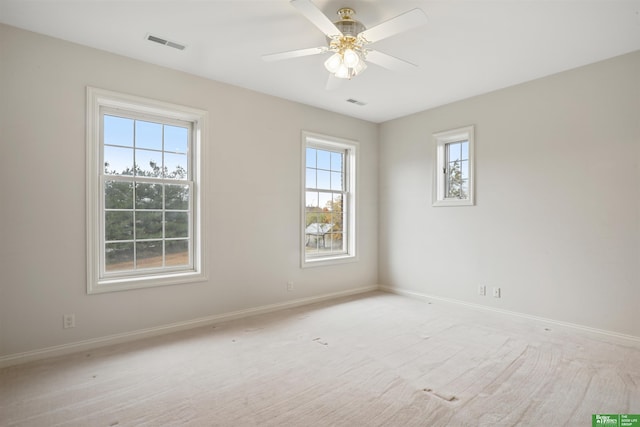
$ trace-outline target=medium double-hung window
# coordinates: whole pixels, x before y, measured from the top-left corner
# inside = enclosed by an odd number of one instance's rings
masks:
[[[355,188],[357,149],[357,143],[310,133],[303,133],[303,170],[304,182],[302,230],[302,266],[308,266],[355,260],[355,200]]]
[[[199,110],[89,88],[88,137],[89,148],[88,153],[88,202],[88,264],[90,293],[178,283],[201,279],[203,275],[202,261],[202,240],[201,139],[206,113]]]

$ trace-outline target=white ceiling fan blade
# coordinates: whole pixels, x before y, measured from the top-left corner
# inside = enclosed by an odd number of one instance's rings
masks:
[[[342,36],[341,32],[326,15],[309,0],[291,0],[290,3],[328,37],[338,36]]]
[[[390,19],[360,33],[358,37],[362,38],[368,42],[373,43],[378,41],[409,30],[425,24],[427,21],[427,15],[420,9],[416,8]]]
[[[417,65],[409,62],[387,54],[377,51],[373,50],[369,50],[366,55],[366,61],[380,66],[393,71],[409,71],[417,69]]]
[[[332,74],[329,74],[325,89],[328,91],[332,91],[338,89],[341,85],[344,80],[336,77]]]
[[[316,47],[312,48],[302,49],[296,50],[283,52],[271,54],[263,55],[262,58],[265,61],[269,62],[300,57],[314,55],[323,53],[329,50],[325,47]]]

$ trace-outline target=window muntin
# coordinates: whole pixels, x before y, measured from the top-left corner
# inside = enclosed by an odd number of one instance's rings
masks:
[[[92,88],[88,88],[87,136],[89,145],[88,154],[88,220],[89,228],[87,237],[88,259],[88,292],[92,293],[187,282],[204,279],[204,272],[202,262],[202,187],[200,161],[206,112],[189,108]]]
[[[473,178],[474,160],[473,156],[474,144],[474,129],[473,126],[461,128],[434,134],[436,149],[435,185],[433,206],[451,206],[474,205],[474,193]]]
[[[302,266],[318,265],[355,259],[355,187],[356,143],[304,132],[303,143],[303,206],[302,229]]]

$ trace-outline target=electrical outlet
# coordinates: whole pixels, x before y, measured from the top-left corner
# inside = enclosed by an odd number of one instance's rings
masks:
[[[501,291],[499,287],[493,287],[493,297],[498,298],[502,297],[501,296]]]
[[[486,286],[484,285],[479,285],[478,288],[478,294],[482,296],[485,296],[486,294]]]
[[[75,323],[75,314],[66,314],[64,315],[63,316],[63,328],[65,329],[69,328],[73,328],[76,326]]]
[[[287,284],[287,291],[292,292],[294,289],[294,285],[293,281],[288,281]]]

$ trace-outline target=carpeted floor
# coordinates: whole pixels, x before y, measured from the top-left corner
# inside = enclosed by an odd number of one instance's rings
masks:
[[[592,413],[640,413],[640,344],[505,316],[377,292],[239,320],[64,357],[0,369],[0,426],[422,426],[590,426]]]

